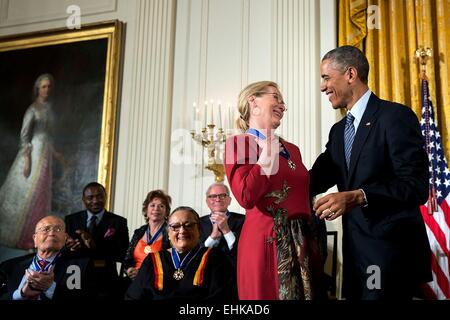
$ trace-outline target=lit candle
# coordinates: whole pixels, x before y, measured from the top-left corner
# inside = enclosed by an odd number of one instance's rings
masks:
[[[204,128],[208,127],[207,126],[207,117],[208,103],[209,102],[205,101],[204,106]]]
[[[195,124],[196,126],[197,116],[197,105],[194,101],[193,106],[193,113],[192,122],[193,122],[192,126],[192,130],[195,130],[196,129]]]
[[[219,128],[223,128],[221,116],[221,102],[219,99],[218,104],[218,126]]]
[[[213,111],[214,107],[214,100],[210,100],[211,106],[211,117],[209,125],[210,123],[211,125],[214,124],[214,115]]]

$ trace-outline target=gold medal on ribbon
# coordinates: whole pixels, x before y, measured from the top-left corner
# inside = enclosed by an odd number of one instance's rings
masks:
[[[146,245],[148,246],[145,246],[144,251],[145,254],[148,254],[152,252],[152,249],[150,245]]]
[[[296,164],[290,159],[288,159],[288,167],[293,170],[297,169],[296,168]]]
[[[173,277],[175,280],[179,280],[183,279],[184,275],[183,271],[180,269],[178,269],[174,272]]]

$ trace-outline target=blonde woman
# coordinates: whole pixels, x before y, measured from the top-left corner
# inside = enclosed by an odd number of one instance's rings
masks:
[[[242,229],[238,246],[237,273],[239,299],[262,300],[307,300],[316,298],[319,293],[316,287],[316,278],[321,274],[322,266],[319,256],[319,251],[312,220],[309,198],[309,174],[302,161],[301,155],[298,147],[275,135],[274,131],[279,127],[287,109],[279,85],[270,81],[261,81],[249,85],[241,91],[238,101],[238,109],[240,116],[237,121],[237,125],[244,133],[232,137],[227,140],[225,151],[225,160],[226,174],[232,191],[239,204],[246,209],[246,218]]]

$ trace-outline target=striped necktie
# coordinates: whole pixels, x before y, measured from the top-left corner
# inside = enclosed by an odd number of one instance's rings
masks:
[[[355,134],[355,128],[353,123],[355,119],[353,115],[349,112],[346,117],[346,121],[344,135],[344,147],[347,169],[349,168],[352,146],[354,140]]]

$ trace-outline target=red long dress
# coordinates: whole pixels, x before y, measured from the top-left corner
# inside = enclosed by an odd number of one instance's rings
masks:
[[[309,174],[302,161],[298,147],[281,139],[296,167],[294,170],[288,166],[288,160],[280,156],[278,173],[268,176],[261,174],[261,167],[256,163],[260,150],[255,141],[255,137],[247,134],[242,134],[227,139],[225,150],[225,165],[227,178],[233,194],[235,198],[242,207],[246,209],[246,216],[238,244],[237,275],[239,299],[249,300],[312,299],[313,295],[311,270],[318,255],[317,239],[310,238],[311,216],[309,197]]]

